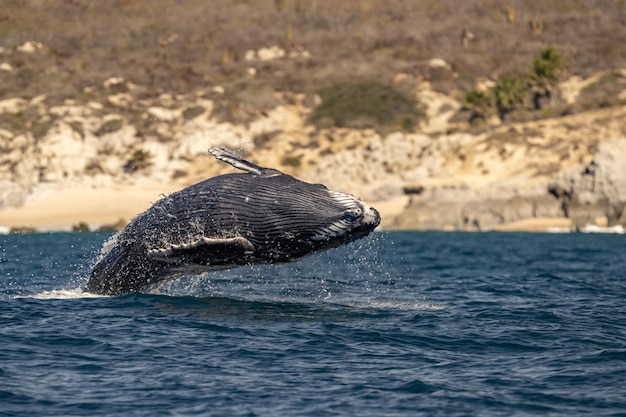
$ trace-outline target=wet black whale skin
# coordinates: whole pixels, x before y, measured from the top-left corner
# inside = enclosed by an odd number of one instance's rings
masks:
[[[85,290],[93,293],[115,295],[149,289],[177,276],[252,264],[289,262],[319,251],[338,246],[366,236],[379,224],[380,218],[375,210],[351,196],[330,191],[324,185],[307,183],[273,169],[262,168],[228,154],[224,158],[232,158],[228,163],[249,172],[226,174],[208,179],[165,197],[131,221],[128,226],[112,238],[111,248],[93,268]],[[373,212],[366,221],[364,214],[366,210]]]

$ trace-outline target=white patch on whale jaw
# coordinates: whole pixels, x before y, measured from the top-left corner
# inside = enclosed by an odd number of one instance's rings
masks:
[[[331,198],[338,203],[344,206],[346,210],[352,208],[360,208],[361,204],[362,204],[360,200],[351,195],[335,191],[330,191],[329,189],[328,193]]]
[[[349,231],[349,222],[343,219],[334,222],[318,231],[311,239],[315,241],[326,241],[331,240],[338,237],[343,236]]]
[[[361,224],[374,224],[378,225],[380,221],[380,217],[377,211],[369,205],[351,195],[333,191],[329,191],[330,196],[339,203],[344,205],[346,210],[346,215],[353,216],[352,220],[362,216]]]
[[[376,210],[367,204],[350,195],[334,191],[329,191],[330,197],[344,207],[344,217],[319,230],[312,238],[312,240],[319,241],[329,241],[349,235],[351,231],[362,225],[372,225],[372,229],[379,224],[380,218]]]
[[[171,256],[180,250],[193,249],[202,245],[231,244],[237,244],[245,249],[245,254],[250,254],[254,252],[255,248],[248,240],[242,237],[226,238],[215,238],[201,237],[200,239],[186,243],[174,244],[166,248],[150,249],[147,252],[149,259],[170,263],[178,262],[178,258],[172,258]]]

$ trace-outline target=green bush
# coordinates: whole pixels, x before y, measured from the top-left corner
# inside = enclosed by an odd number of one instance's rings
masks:
[[[468,92],[465,96],[463,103],[466,107],[473,108],[475,107],[482,108],[491,106],[492,102],[491,95],[486,92],[474,89]]]
[[[479,90],[474,89],[465,94],[463,102],[463,106],[471,112],[470,123],[475,124],[485,120],[493,103],[493,97],[491,91],[484,92]]]
[[[530,72],[531,78],[541,85],[544,85],[554,83],[558,80],[559,72],[563,66],[563,59],[559,53],[553,48],[545,48],[538,56],[533,59],[533,63]]]
[[[142,169],[146,168],[152,164],[152,155],[148,150],[139,149],[134,151],[129,160],[125,164],[123,169],[127,172],[135,172]]]
[[[525,83],[522,78],[511,75],[505,75],[500,80],[493,90],[496,105],[501,119],[504,120],[507,114],[511,112],[520,105],[522,105],[527,94],[527,88]]]
[[[282,165],[286,166],[295,167],[299,167],[301,164],[301,156],[286,156],[282,158],[281,163]]]
[[[372,82],[361,82],[363,83],[336,84],[318,91],[318,93],[322,99],[322,103],[316,107],[308,120],[320,127],[334,126],[339,127],[362,128],[373,128],[383,132],[388,132],[396,130],[409,131],[414,129],[420,117],[416,100],[400,92],[389,86]]]
[[[470,121],[471,123],[484,118],[493,104],[496,108],[500,117],[504,121],[507,115],[523,104],[527,97],[532,96],[532,101],[536,110],[543,109],[547,104],[552,105],[553,91],[563,70],[563,57],[553,48],[546,48],[535,57],[527,76],[506,75],[502,76],[495,87],[489,92],[483,92],[476,90],[472,90],[466,93],[463,103],[466,108],[471,111]],[[548,113],[544,111],[547,117]]]

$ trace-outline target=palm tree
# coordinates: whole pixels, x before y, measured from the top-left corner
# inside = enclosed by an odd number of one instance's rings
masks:
[[[512,112],[515,108],[523,103],[526,95],[527,90],[525,84],[521,78],[511,75],[505,75],[500,80],[493,90],[495,101],[500,117],[503,121],[508,113]]]
[[[553,48],[549,47],[541,51],[540,55],[533,59],[533,65],[530,71],[530,79],[534,90],[533,97],[533,103],[536,110],[541,109],[545,103],[551,104],[554,92],[560,75],[563,68],[563,57]]]

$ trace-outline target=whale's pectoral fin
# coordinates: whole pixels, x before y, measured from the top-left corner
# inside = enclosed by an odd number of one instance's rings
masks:
[[[243,159],[234,154],[232,151],[223,148],[215,147],[209,147],[208,152],[219,160],[225,162],[238,169],[258,176],[272,176],[281,174],[281,172],[274,169],[260,167],[252,162]]]
[[[148,258],[157,261],[169,263],[185,263],[208,266],[214,265],[217,266],[222,265],[239,264],[255,251],[254,245],[248,240],[242,237],[228,238],[210,238],[204,237],[196,241],[170,246],[166,248],[152,249],[148,251]]]

